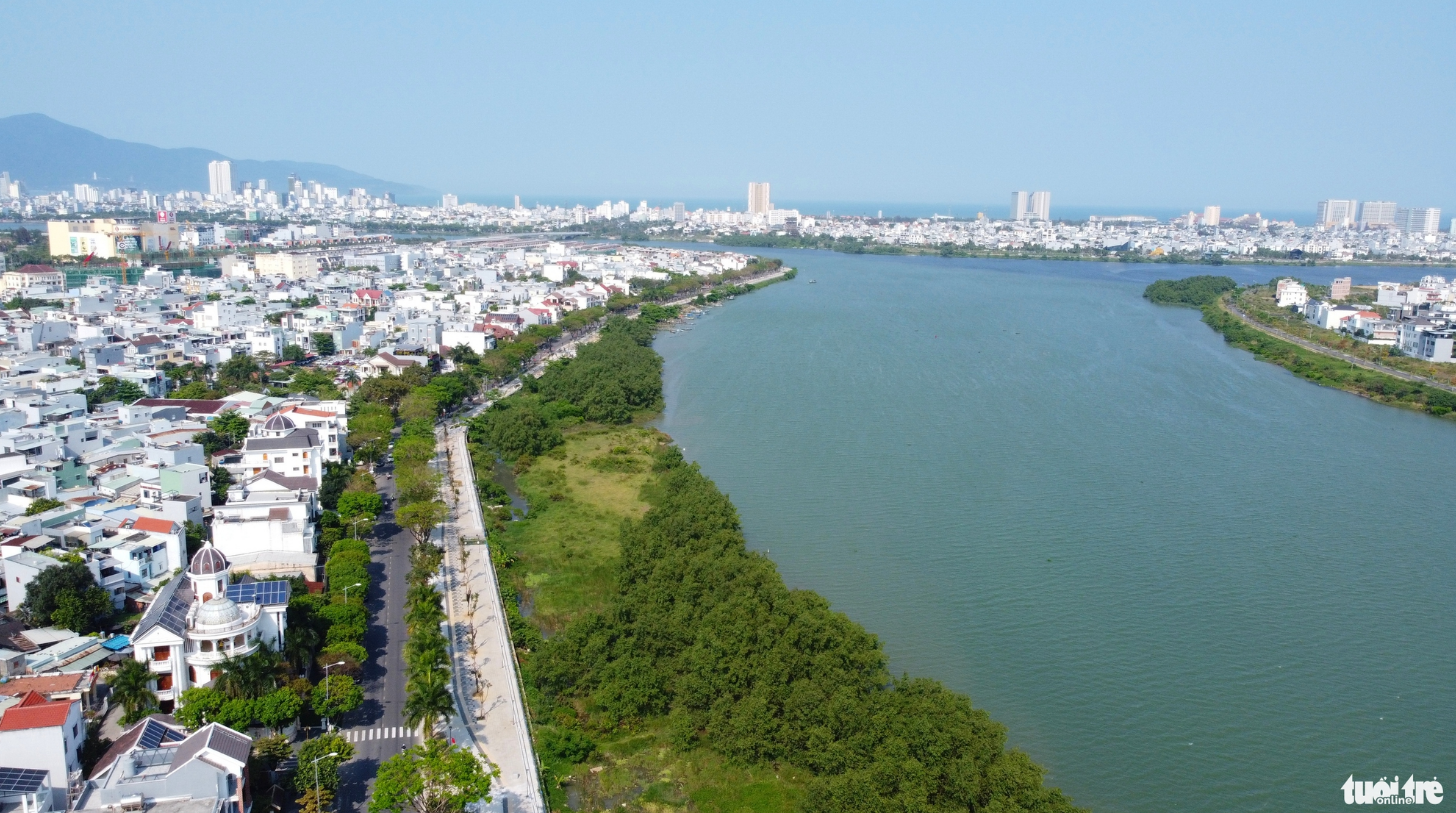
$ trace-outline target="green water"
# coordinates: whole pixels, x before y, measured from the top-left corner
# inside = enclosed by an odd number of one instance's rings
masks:
[[[1168,266],[966,261],[778,251],[801,275],[711,310],[690,331],[662,336],[667,407],[661,424],[737,503],[752,547],[768,551],[791,586],[815,589],[882,639],[894,671],[936,677],[985,707],[1079,804],[1101,811],[1339,810],[1345,778],[1456,776],[1456,627],[1449,483],[1441,472],[1456,455],[1456,425],[1310,384],[1227,346],[1189,310],[1150,306],[1139,293]],[[1243,281],[1268,280],[1272,269],[1236,269]],[[1365,271],[1356,283],[1411,273]]]

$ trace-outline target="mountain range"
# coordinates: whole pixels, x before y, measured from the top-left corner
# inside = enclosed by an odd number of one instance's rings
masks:
[[[231,159],[234,185],[265,178],[272,189],[284,189],[289,174],[341,189],[364,187],[374,196],[390,191],[402,202],[422,202],[439,194],[426,187],[384,180],[329,164],[280,160],[264,161],[230,158],[214,151],[197,148],[165,148],[114,139],[35,113],[0,118],[0,171],[9,171],[11,178],[23,181],[31,192],[70,190],[75,183],[87,183],[106,189],[118,187],[144,189],[159,193],[185,189],[208,191],[208,162]]]

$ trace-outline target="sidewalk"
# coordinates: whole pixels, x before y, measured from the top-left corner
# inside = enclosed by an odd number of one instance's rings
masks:
[[[454,670],[454,695],[467,719],[451,718],[448,734],[460,744],[473,744],[486,759],[498,766],[501,772],[492,789],[491,813],[545,813],[546,809],[504,613],[489,553],[463,427],[451,426],[445,431],[443,449],[449,461],[442,490],[450,513],[444,536],[446,557],[442,570]]]

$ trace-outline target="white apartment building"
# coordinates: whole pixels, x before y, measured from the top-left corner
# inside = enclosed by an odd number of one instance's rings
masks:
[[[260,254],[254,256],[254,266],[258,276],[280,276],[290,280],[310,279],[318,276],[319,262],[317,257],[311,255],[282,253]]]
[[[1306,288],[1298,282],[1292,279],[1282,279],[1276,284],[1276,303],[1278,307],[1294,307],[1303,308],[1309,300]]]
[[[1362,227],[1383,226],[1395,226],[1397,203],[1390,201],[1366,201],[1361,205],[1359,222]]]
[[[1013,221],[1035,221],[1050,222],[1050,191],[1038,191],[1034,192],[1018,191],[1013,196],[1011,212]]]
[[[219,200],[230,201],[233,192],[232,169],[230,161],[210,161],[208,166],[209,184],[209,193]]]
[[[1221,219],[1221,206],[1212,205],[1205,207],[1202,220],[1204,226],[1216,228],[1220,225]]]
[[[1409,234],[1416,235],[1432,235],[1439,232],[1441,209],[1433,207],[1414,207],[1397,209],[1395,218],[1397,227]]]
[[[1358,205],[1358,201],[1351,199],[1331,199],[1319,201],[1317,205],[1316,220],[1316,225],[1329,229],[1334,228],[1350,228],[1355,224]]]

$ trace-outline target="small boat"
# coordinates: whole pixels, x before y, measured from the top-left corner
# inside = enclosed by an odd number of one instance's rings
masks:
[[[808,282],[810,284],[815,284],[817,280],[813,279],[809,279]]]

